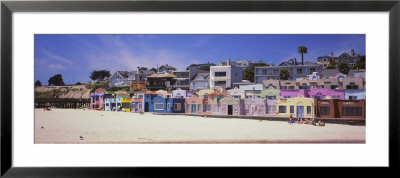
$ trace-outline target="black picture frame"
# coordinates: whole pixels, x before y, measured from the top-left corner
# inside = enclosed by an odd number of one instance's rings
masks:
[[[114,168],[108,167],[94,168],[96,167],[85,168],[81,167],[69,168],[21,168],[12,166],[12,84],[12,22],[13,12],[109,12],[146,11],[176,12],[193,11],[211,12],[220,11],[233,12],[237,11],[258,12],[268,11],[311,12],[319,11],[326,12],[389,12],[389,68],[384,70],[389,70],[389,108],[381,108],[389,110],[389,169],[393,170],[399,167],[399,121],[400,116],[399,111],[399,106],[396,102],[400,100],[400,76],[400,32],[400,0],[385,1],[381,0],[347,1],[317,0],[308,1],[304,0],[300,1],[271,1],[159,1],[42,1],[1,1],[1,8],[1,118],[1,175],[7,177],[130,177],[134,176],[138,177],[151,176],[178,176],[181,170],[178,171],[177,168],[138,168],[122,167]],[[195,168],[185,168],[185,173],[191,172],[197,175],[210,175],[214,173]],[[259,169],[254,169],[252,173],[257,173],[264,172]],[[231,169],[231,174],[242,169]],[[225,169],[218,169],[219,172],[225,172]],[[332,171],[331,174],[339,174]],[[213,172],[216,169],[210,168]],[[276,172],[283,171],[282,169]]]

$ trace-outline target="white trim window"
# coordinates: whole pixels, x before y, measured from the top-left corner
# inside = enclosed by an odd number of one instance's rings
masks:
[[[174,106],[174,110],[176,111],[180,111],[181,109],[181,103],[175,103]]]
[[[154,106],[154,110],[164,110],[164,103],[155,103]]]
[[[167,109],[169,112],[170,108],[170,103],[167,103]]]

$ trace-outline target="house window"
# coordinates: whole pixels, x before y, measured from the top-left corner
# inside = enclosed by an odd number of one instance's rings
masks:
[[[222,77],[226,76],[226,72],[215,72],[215,76],[218,77]]]
[[[142,109],[142,103],[138,103],[139,109]]]
[[[291,96],[289,95],[285,95],[284,98],[291,98]]]
[[[170,110],[170,103],[167,103],[167,110]]]
[[[176,111],[180,111],[181,109],[181,103],[175,103],[174,106],[174,110]]]
[[[279,106],[279,113],[286,113],[286,106]]]
[[[106,103],[107,108],[109,105],[109,103]]]
[[[201,104],[198,104],[197,107],[197,111],[201,111]]]
[[[362,114],[362,107],[342,107],[342,115],[347,116],[361,116]]]
[[[99,97],[96,97],[96,101],[99,101]]]
[[[122,103],[122,108],[130,108],[130,104],[132,103],[124,103],[126,102]]]
[[[290,113],[294,113],[294,106],[290,106]]]
[[[214,108],[214,112],[219,112],[219,105],[215,105]]]
[[[204,107],[204,112],[208,112],[211,111],[211,105],[209,104],[205,104]]]
[[[267,96],[266,94],[266,98],[269,99],[276,99],[276,96]]]
[[[190,111],[190,104],[186,104],[186,111]]]
[[[215,86],[225,86],[226,85],[226,81],[215,81]]]
[[[287,86],[281,86],[281,90],[286,90],[287,88]]]
[[[321,109],[321,115],[329,115],[330,113],[330,107],[323,107],[319,108]]]
[[[263,108],[261,107],[259,107],[259,113],[262,114],[263,112]]]
[[[290,91],[291,90],[295,89],[295,87],[293,86],[289,86]]]
[[[357,100],[357,96],[349,96],[349,100]]]
[[[302,68],[298,68],[300,69],[297,69],[297,74],[300,75],[302,74]]]
[[[154,110],[164,110],[164,103],[155,103],[154,106]]]
[[[311,114],[311,106],[307,106],[307,114]]]
[[[208,94],[206,94],[202,97],[205,99],[208,99]]]
[[[274,113],[276,110],[276,106],[268,106],[268,113]]]
[[[234,105],[234,112],[237,113],[238,111],[238,106],[236,105]]]

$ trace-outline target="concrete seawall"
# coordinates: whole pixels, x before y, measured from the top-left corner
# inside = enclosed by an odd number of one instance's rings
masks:
[[[224,115],[199,115],[195,114],[177,113],[152,113],[155,115],[185,115],[202,117],[215,118],[236,119],[245,119],[260,120],[277,121],[281,121],[288,122],[290,118],[286,117],[281,117],[261,116],[244,116]],[[367,125],[365,119],[342,118],[314,118],[316,122],[320,121],[324,121],[326,123],[339,124],[348,125],[363,126]]]

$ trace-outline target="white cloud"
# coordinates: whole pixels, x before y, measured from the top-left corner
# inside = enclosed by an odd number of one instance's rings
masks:
[[[179,70],[184,70],[187,66],[187,60],[189,59],[190,55],[173,51],[167,48],[157,49],[151,46],[147,46],[140,44],[130,44],[126,43],[123,39],[117,36],[105,35],[107,36],[99,35],[98,38],[104,43],[104,48],[100,48],[94,45],[86,44],[87,46],[95,51],[95,53],[91,52],[86,52],[85,57],[89,63],[89,69],[92,70],[106,69],[112,72],[119,70],[134,70],[138,67],[156,68],[158,63],[159,66],[165,64],[176,67]]]
[[[66,68],[66,67],[60,64],[49,64],[48,67],[49,70],[52,71],[58,71]]]
[[[54,59],[61,62],[71,65],[74,63],[70,60],[60,56],[55,55],[51,53],[46,50],[42,49],[41,52],[45,54],[49,59]]]

